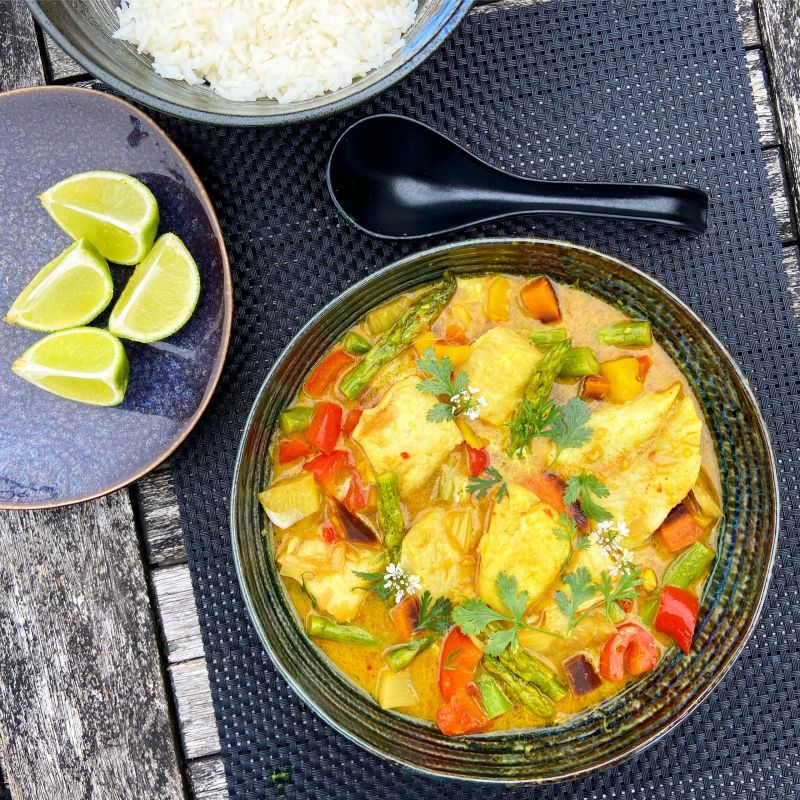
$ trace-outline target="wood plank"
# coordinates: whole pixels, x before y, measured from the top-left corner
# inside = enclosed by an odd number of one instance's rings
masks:
[[[778,145],[778,139],[771,98],[769,92],[763,54],[761,50],[748,50],[745,55],[755,107],[756,119],[759,131],[760,142],[763,147]]]
[[[148,562],[153,565],[163,565],[186,562],[186,554],[177,498],[170,469],[165,466],[139,480],[133,490],[134,501],[138,508],[142,522],[145,544],[145,551]]]
[[[49,81],[69,82],[88,76],[86,70],[78,64],[46,33],[42,31],[42,38],[45,47],[44,54],[48,73]]]
[[[736,11],[736,15],[741,29],[744,46],[750,48],[759,46],[761,42],[755,6],[753,0],[734,0]]]
[[[185,756],[189,759],[218,754],[221,748],[216,725],[206,664],[204,657],[171,665],[169,669],[177,711]]]
[[[800,326],[800,250],[796,244],[783,249],[783,265],[787,275],[790,293],[792,298],[792,302]]]
[[[797,230],[796,219],[790,198],[788,183],[781,151],[778,147],[763,150],[767,177],[770,187],[772,201],[781,240],[785,243],[791,242],[797,239]]]
[[[155,569],[151,574],[159,617],[162,624],[162,632],[169,664],[203,657],[204,651],[198,616],[189,568],[186,564]]]
[[[759,22],[762,31],[772,85],[778,113],[778,123],[781,130],[788,166],[788,175],[791,187],[795,214],[800,216],[800,4],[795,0],[756,0]]]
[[[33,20],[23,0],[1,0],[0,5],[0,91],[7,91],[12,89],[45,84],[45,74]]]
[[[0,513],[0,696],[0,746],[13,798],[28,800],[89,797],[99,800],[118,800],[123,785],[127,796],[182,800],[184,796],[137,537],[127,491],[121,491],[96,501],[63,509]]]
[[[223,759],[216,757],[197,760],[189,763],[188,768],[194,800],[228,800],[229,796],[227,788]]]

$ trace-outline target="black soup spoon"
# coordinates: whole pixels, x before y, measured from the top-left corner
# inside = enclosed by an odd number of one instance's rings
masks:
[[[541,213],[583,215],[654,222],[699,233],[707,229],[708,195],[697,188],[660,185],[554,182],[520,178],[492,167],[428,126],[405,117],[387,114],[368,117],[355,123],[340,136],[329,158],[327,176],[330,192],[340,212],[352,225],[378,238],[417,238],[456,230],[472,224],[512,215]]]

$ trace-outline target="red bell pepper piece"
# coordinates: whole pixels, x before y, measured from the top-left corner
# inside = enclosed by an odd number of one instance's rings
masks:
[[[278,462],[281,464],[289,463],[299,458],[310,454],[311,450],[308,444],[299,437],[292,437],[280,442],[278,452]]]
[[[488,451],[484,448],[480,449],[476,449],[465,443],[467,459],[468,471],[471,477],[476,477],[480,476],[489,464],[489,458]]]
[[[351,409],[346,416],[343,425],[343,430],[346,435],[351,435],[361,418],[363,411],[362,409]]]
[[[436,718],[437,724],[441,732],[448,736],[467,734],[480,730],[488,724],[488,719],[479,701],[479,691],[473,682],[457,691],[446,704],[437,711]]]
[[[600,660],[600,672],[603,677],[610,681],[621,682],[624,678],[626,673],[632,675],[640,675],[656,666],[658,659],[658,653],[654,638],[651,633],[641,626],[631,623],[623,623],[617,627],[617,632],[612,635],[606,643],[601,653]]]
[[[651,357],[647,355],[643,355],[636,358],[638,359],[639,365],[637,376],[638,381],[644,384],[648,373],[653,364],[653,361]]]
[[[327,523],[322,526],[322,537],[327,543],[332,544],[336,541],[338,537],[335,529],[333,525]]]
[[[367,491],[362,483],[360,475],[355,467],[350,466],[350,483],[344,499],[345,506],[352,512],[356,512],[364,508],[367,502]]]
[[[457,627],[453,627],[443,641],[439,663],[438,680],[440,691],[445,701],[449,701],[458,691],[474,680],[475,672],[482,655],[481,649],[477,647],[470,637],[465,634]]]
[[[691,592],[677,587],[667,585],[662,589],[657,612],[654,621],[655,629],[670,636],[685,654],[689,653],[699,610],[699,601]]]
[[[336,445],[341,432],[342,424],[342,408],[338,405],[327,401],[316,404],[312,418],[307,431],[307,438],[308,442],[325,454],[331,453]]]
[[[325,394],[345,368],[355,360],[341,348],[333,351],[314,367],[305,384],[305,390],[311,397],[318,398]]]
[[[308,461],[303,465],[303,469],[312,473],[318,484],[329,493],[333,492],[339,476],[344,469],[352,467],[352,454],[346,450],[334,450],[328,454],[322,454]]]

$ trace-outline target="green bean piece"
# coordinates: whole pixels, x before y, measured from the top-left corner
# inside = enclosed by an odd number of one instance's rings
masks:
[[[662,580],[662,588],[667,585],[687,589],[699,578],[705,569],[716,557],[715,552],[700,542],[695,542],[675,558],[668,566],[664,573]],[[660,595],[660,591],[644,603],[640,612],[641,619],[648,625],[652,625],[657,611]]]
[[[396,561],[399,556],[405,531],[405,525],[400,503],[399,481],[397,475],[391,471],[379,475],[376,479],[378,490],[378,524],[383,537],[384,546],[388,552],[391,561]]]
[[[501,688],[496,680],[490,675],[486,673],[482,673],[475,681],[481,694],[482,703],[484,711],[489,719],[493,719],[510,710],[513,705]]]
[[[598,332],[598,338],[602,343],[620,348],[637,347],[648,347],[652,345],[651,324],[645,320],[625,320],[601,328]]]
[[[554,345],[564,341],[568,338],[566,328],[559,327],[553,328],[543,328],[532,331],[529,338],[534,345],[539,349],[543,351],[548,350]]]
[[[537,421],[541,418],[542,412],[549,399],[553,384],[561,369],[563,362],[571,348],[571,341],[567,339],[553,345],[536,365],[531,375],[522,400],[509,424],[509,438],[506,449],[509,456],[521,456],[536,433]]]
[[[372,634],[359,626],[341,624],[320,615],[310,614],[307,619],[306,626],[307,633],[311,636],[349,644],[368,646],[376,646],[380,641]]]
[[[563,362],[559,373],[559,377],[579,377],[599,374],[600,366],[598,361],[594,353],[590,347],[575,347],[570,350]]]
[[[372,344],[364,337],[352,331],[347,333],[343,340],[342,345],[345,351],[354,355],[364,355],[372,348]]]
[[[388,648],[382,656],[392,671],[397,672],[405,668],[422,652],[432,645],[435,640],[434,636],[421,636],[407,642]]]
[[[511,695],[522,703],[534,713],[546,719],[550,719],[554,716],[555,710],[551,701],[541,693],[539,689],[519,677],[499,660],[493,657],[484,655],[481,663],[485,670],[502,681]]]
[[[280,414],[279,421],[282,430],[286,433],[294,433],[306,430],[310,424],[314,411],[313,407],[296,407],[285,411]]]
[[[457,287],[456,279],[448,272],[444,272],[442,282],[425,293],[420,299],[401,315],[388,331],[381,335],[372,348],[363,358],[356,367],[346,374],[339,385],[340,391],[349,399],[353,400],[360,394],[383,366],[395,358],[423,332],[429,328],[453,296]]]

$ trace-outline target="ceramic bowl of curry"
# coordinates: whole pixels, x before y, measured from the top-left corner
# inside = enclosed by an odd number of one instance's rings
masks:
[[[650,276],[618,260],[575,244],[531,239],[488,239],[443,246],[405,258],[354,285],[312,318],[279,357],[265,380],[248,420],[240,447],[232,496],[232,538],[239,579],[252,620],[273,661],[297,693],[329,724],[371,752],[426,773],[465,780],[507,783],[543,783],[574,778],[613,765],[657,741],[697,707],[735,661],[756,625],[768,586],[777,541],[778,499],[775,467],[765,426],[743,374],[723,346],[691,310]],[[747,472],[736,469],[736,452],[749,453]]]

